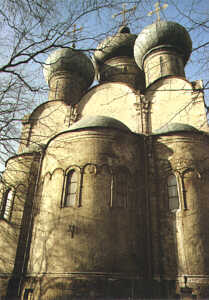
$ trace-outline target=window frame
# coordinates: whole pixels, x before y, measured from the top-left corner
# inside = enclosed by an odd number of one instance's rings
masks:
[[[63,188],[61,204],[61,208],[73,208],[80,207],[81,205],[80,195],[81,179],[81,172],[80,168],[76,166],[72,166],[65,171],[64,177]],[[68,184],[69,178],[74,171],[77,177],[77,185],[75,195],[75,204],[73,205],[66,205],[68,194],[68,189],[69,191]]]
[[[167,177],[166,183],[167,189],[168,210],[171,212],[175,212],[179,210],[181,207],[180,192],[178,178],[176,174],[174,173],[170,173]],[[175,187],[176,195],[174,196],[169,195],[169,188],[173,188],[171,187]],[[173,209],[171,204],[173,199],[177,199],[178,201],[178,207],[174,208]],[[169,185],[169,178],[171,178],[171,175],[175,180],[175,184]]]
[[[4,190],[2,200],[1,207],[1,211],[0,218],[8,222],[12,222],[11,221],[13,210],[15,194],[15,189],[11,187],[7,187],[5,191]],[[8,203],[9,200],[11,203],[9,207],[9,212],[7,217],[6,215],[7,207]],[[12,194],[11,199],[8,198],[10,191]]]
[[[26,300],[32,300],[33,298],[33,291],[35,291],[31,288],[27,288],[24,290],[23,299]]]

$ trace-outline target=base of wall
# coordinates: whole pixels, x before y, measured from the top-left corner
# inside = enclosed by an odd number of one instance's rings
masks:
[[[196,284],[194,276],[192,284],[187,282],[186,288],[179,278],[175,278],[178,280],[165,280],[153,279],[149,280],[138,276],[123,274],[97,273],[70,273],[56,276],[59,274],[45,274],[34,276],[28,276],[22,279],[18,277],[12,279],[13,284],[22,282],[21,291],[19,295],[12,294],[9,298],[5,297],[8,292],[6,294],[7,283],[9,278],[4,278],[0,276],[0,285],[3,289],[1,291],[0,300],[23,300],[27,299],[40,300],[94,300],[104,300],[102,299],[111,300],[131,300],[168,299],[209,299],[209,282],[206,284],[206,276],[201,284],[198,277]]]
[[[24,285],[23,294],[30,289],[33,293],[33,299],[46,300],[65,300],[69,299],[84,300],[91,299],[104,300],[102,299],[111,300],[115,299],[120,300],[145,299],[169,299],[179,299],[179,296],[175,294],[176,288],[175,281],[167,281],[159,283],[158,281],[145,279],[134,276],[127,277],[116,274],[106,274],[72,275],[69,277],[60,277],[48,276],[48,274],[40,277],[28,277]],[[24,299],[23,295],[20,299]]]

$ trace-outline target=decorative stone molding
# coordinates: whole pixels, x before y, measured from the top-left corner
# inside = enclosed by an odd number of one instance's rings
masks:
[[[176,159],[171,159],[170,161],[174,171],[175,171],[182,174],[189,168],[192,169],[196,169],[197,163],[197,161],[186,159],[179,158],[179,159],[174,158]]]
[[[80,115],[78,111],[78,105],[73,105],[75,106],[71,106],[71,110],[69,118],[69,126],[70,126],[79,120],[81,116]]]
[[[88,164],[82,169],[84,170],[84,174],[95,175],[97,174],[98,170],[98,166],[93,164]]]

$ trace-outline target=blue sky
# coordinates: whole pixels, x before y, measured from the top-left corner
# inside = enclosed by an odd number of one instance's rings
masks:
[[[122,3],[126,3],[127,10],[137,4],[135,12],[131,14],[127,14],[129,26],[132,33],[139,34],[142,29],[156,20],[156,15],[148,16],[149,12],[154,9],[155,0],[122,1],[118,0],[112,0],[113,8],[102,8],[101,10],[93,11],[85,15],[81,9],[82,0],[58,0],[50,0],[54,2],[55,14],[54,19],[48,20],[49,24],[53,24],[60,20],[64,23],[72,24],[76,23],[77,27],[83,27],[83,30],[77,33],[78,40],[76,47],[79,49],[95,49],[99,43],[108,35],[112,35],[116,33],[122,21],[122,17],[112,18],[112,15],[122,10]],[[193,44],[193,49],[197,49],[201,45],[208,41],[209,33],[209,19],[209,0],[167,0],[169,1],[160,0],[160,6],[168,2],[168,7],[161,12],[161,19],[163,19],[177,22],[184,26],[189,31]],[[185,70],[187,79],[191,81],[202,79],[206,87],[206,100],[209,105],[208,89],[209,85],[206,85],[209,78],[209,46],[193,51]],[[44,85],[47,90],[47,86],[44,82],[41,66],[31,62],[28,69],[31,73],[33,82]],[[36,105],[47,100],[47,93],[42,93],[36,96]],[[109,0],[84,0],[83,7],[87,3],[104,3]],[[49,54],[41,55],[40,60],[44,62]],[[62,36],[66,41],[71,40],[71,36]],[[94,51],[87,51],[87,55],[92,55]],[[72,25],[69,31],[74,28]],[[37,68],[41,69],[36,72]],[[71,46],[70,42],[68,45]]]
[[[201,45],[209,41],[209,1],[205,0],[169,0],[167,1],[160,1],[160,4],[168,3],[168,7],[160,13],[162,19],[177,22],[184,26],[189,31],[193,44],[193,49],[197,49]],[[88,37],[90,38],[82,42],[78,42],[77,47],[86,48],[95,48],[99,41],[102,40],[107,32],[110,34],[114,34],[121,23],[122,17],[112,18],[112,14],[122,11],[122,4],[118,3],[117,9],[103,9],[100,15],[98,16],[94,13],[90,14],[79,21],[78,26],[84,27],[83,31],[79,33],[79,37],[84,38]],[[209,85],[206,85],[209,78],[209,46],[193,51],[185,70],[187,79],[191,81],[202,79],[206,87],[206,100],[209,105],[208,93],[207,89]],[[138,34],[146,26],[152,23],[156,20],[156,15],[151,16],[147,16],[148,12],[154,9],[155,0],[144,0],[142,1],[138,1],[137,9],[133,14],[129,15],[129,26],[132,33]],[[126,1],[127,8],[133,7],[133,1]],[[97,37],[97,39],[91,39],[92,36]]]

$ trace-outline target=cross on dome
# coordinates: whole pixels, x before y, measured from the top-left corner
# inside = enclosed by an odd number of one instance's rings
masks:
[[[159,1],[157,2],[156,2],[154,6],[155,6],[155,9],[147,14],[149,15],[147,16],[150,16],[154,14],[155,12],[157,16],[157,21],[160,21],[160,11],[167,8],[168,6],[168,4],[166,3],[161,6],[160,5]]]
[[[68,35],[72,34],[73,39],[72,48],[75,48],[76,47],[75,43],[77,39],[76,36],[76,32],[78,31],[82,31],[83,29],[82,25],[80,28],[76,28],[76,24],[73,25],[73,30],[72,31],[68,33]]]
[[[118,16],[122,15],[123,17],[122,25],[124,26],[127,25],[126,17],[126,13],[135,11],[136,10],[136,6],[132,7],[134,8],[126,9],[126,5],[124,2],[122,5],[123,8],[121,12],[119,13],[115,13],[117,14],[112,15],[112,18],[114,18]]]

